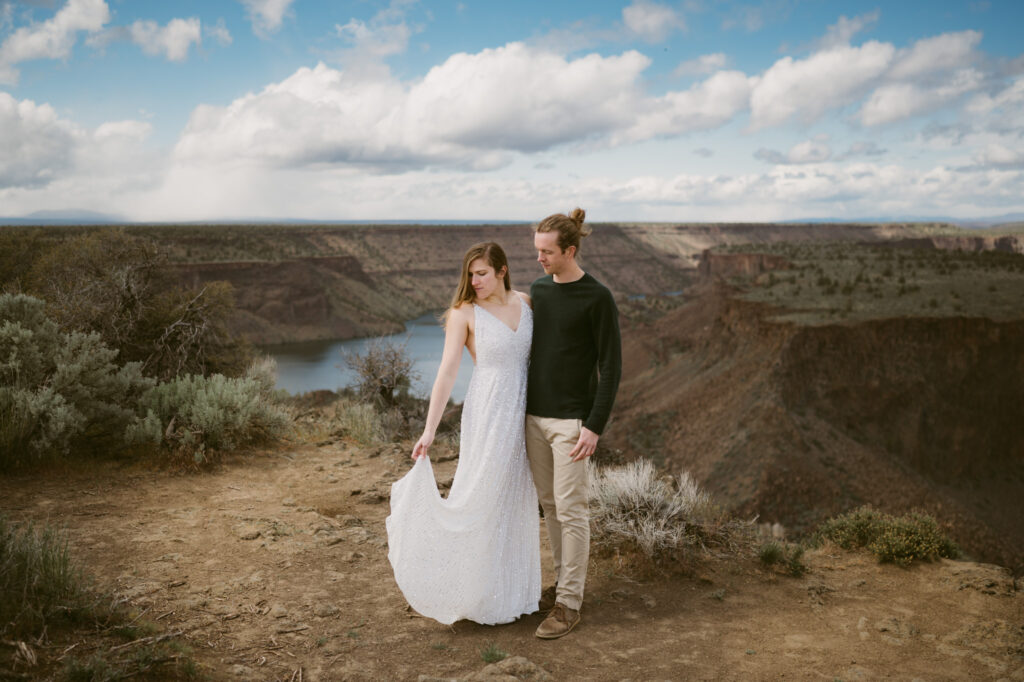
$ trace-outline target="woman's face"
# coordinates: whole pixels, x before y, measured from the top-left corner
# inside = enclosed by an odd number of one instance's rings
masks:
[[[478,300],[483,300],[488,298],[493,294],[498,291],[499,287],[503,287],[504,267],[500,273],[496,273],[493,267],[483,258],[474,259],[470,264],[469,271],[472,286],[475,292]]]

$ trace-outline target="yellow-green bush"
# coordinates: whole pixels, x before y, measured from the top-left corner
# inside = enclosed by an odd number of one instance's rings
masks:
[[[817,540],[828,540],[845,549],[856,549],[865,548],[877,556],[880,561],[904,565],[916,560],[933,560],[940,557],[955,558],[960,555],[959,548],[939,528],[934,518],[926,514],[913,512],[898,517],[875,510],[868,506],[864,506],[845,514],[829,519],[820,526],[815,536]]]

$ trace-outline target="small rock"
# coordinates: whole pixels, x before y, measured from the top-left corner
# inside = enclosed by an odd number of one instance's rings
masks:
[[[318,465],[315,467],[315,471],[321,472],[324,471],[324,466],[322,465]]]
[[[361,526],[363,525],[362,520],[355,516],[351,515],[342,515],[335,517],[342,527]]]
[[[657,604],[655,599],[649,595],[644,594],[646,595],[642,595],[641,599],[646,608],[653,609]]]
[[[314,615],[318,617],[329,617],[337,614],[340,610],[338,607],[332,604],[320,604],[314,607]]]
[[[356,551],[350,551],[342,557],[344,561],[351,563],[360,559],[366,558],[363,553]]]
[[[282,505],[288,507],[293,507],[297,505],[296,501],[292,498],[286,498],[286,499],[282,501]]]
[[[245,665],[237,664],[232,666],[230,670],[232,675],[239,677],[243,677],[247,679],[253,679],[253,670]]]
[[[513,679],[518,680],[527,680],[539,682],[549,682],[554,679],[547,671],[522,656],[514,656],[489,665],[475,673],[463,679],[467,682],[484,682]]]
[[[270,608],[269,614],[274,618],[282,618],[288,616],[288,611],[283,605],[279,604],[275,604]]]
[[[181,553],[172,553],[168,554],[165,554],[154,560],[160,562],[162,561],[175,562],[175,563],[181,560],[183,556]]]
[[[243,540],[254,540],[260,537],[262,531],[252,526],[244,526],[238,529],[238,537]]]

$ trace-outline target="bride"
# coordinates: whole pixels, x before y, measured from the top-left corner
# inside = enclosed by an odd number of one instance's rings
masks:
[[[485,624],[506,623],[537,610],[541,589],[537,498],[526,457],[524,432],[526,385],[533,321],[528,295],[512,290],[506,256],[498,243],[488,242],[472,246],[464,256],[459,284],[445,318],[445,342],[441,363],[432,389],[425,428],[412,453],[414,467],[391,487],[391,514],[386,520],[390,559],[397,584],[410,605],[420,613],[447,625],[463,618]],[[428,453],[455,381],[463,346],[473,355],[475,366],[463,407],[458,464],[448,498],[443,500],[438,492]]]

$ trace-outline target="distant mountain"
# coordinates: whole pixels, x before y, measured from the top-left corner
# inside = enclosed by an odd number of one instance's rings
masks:
[[[105,224],[122,223],[126,220],[121,216],[84,210],[75,210],[50,210],[38,211],[19,217],[0,217],[0,225],[63,225],[86,224]]]
[[[1016,212],[985,218],[954,221],[959,225],[963,227],[989,227],[1007,224],[1024,222],[1024,212]]]
[[[885,216],[863,217],[829,217],[807,218],[781,222],[809,223],[944,223],[966,228],[986,228],[1004,224],[1024,222],[1024,213],[1017,212],[997,216],[973,218],[955,218],[947,216]]]

